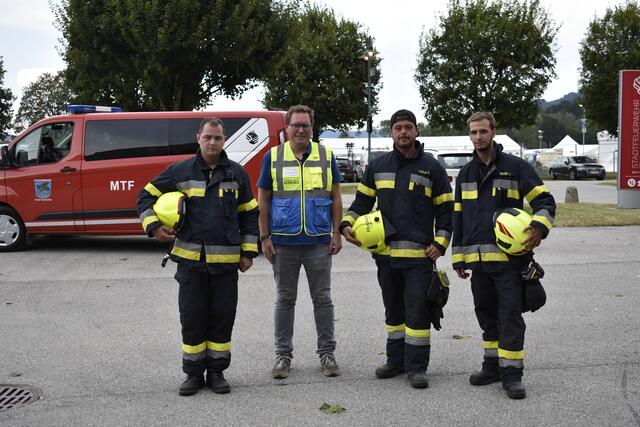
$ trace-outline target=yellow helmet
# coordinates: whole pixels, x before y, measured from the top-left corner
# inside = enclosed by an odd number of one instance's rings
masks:
[[[524,232],[525,228],[529,226],[532,218],[528,213],[520,209],[514,208],[507,208],[497,211],[494,215],[494,230],[496,238],[496,243],[499,248],[508,254],[516,256],[524,255],[530,251],[525,247],[523,242],[529,237],[529,233]]]
[[[386,250],[387,246],[385,242],[385,232],[383,219],[380,211],[376,211],[374,212],[360,216],[356,219],[352,228],[355,238],[362,243],[361,244],[360,248],[373,253],[380,253]]]
[[[171,229],[178,231],[183,225],[186,213],[185,195],[182,192],[177,191],[173,192],[165,193],[159,197],[153,207],[153,209],[162,224]]]

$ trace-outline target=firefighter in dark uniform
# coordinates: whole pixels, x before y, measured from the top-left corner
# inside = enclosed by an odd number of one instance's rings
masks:
[[[206,383],[215,393],[229,393],[230,387],[222,372],[230,365],[231,336],[236,313],[238,293],[238,270],[244,272],[252,266],[252,260],[257,254],[258,226],[258,205],[253,196],[248,175],[241,165],[228,159],[223,147],[225,140],[222,120],[208,117],[202,121],[197,138],[199,149],[195,156],[172,165],[146,185],[139,195],[137,205],[143,227],[148,235],[162,241],[174,241],[169,257],[178,264],[175,278],[179,284],[179,307],[182,330],[183,370],[188,376],[179,389],[179,395],[192,395],[205,385],[204,372],[207,371]],[[153,208],[155,202],[163,193],[179,191],[186,195],[186,213],[184,224],[177,232],[161,224]]]
[[[453,196],[446,171],[437,160],[424,152],[422,144],[416,140],[418,133],[415,115],[407,110],[399,110],[391,116],[390,125],[394,143],[393,151],[371,161],[357,190],[355,200],[344,217],[340,227],[342,233],[349,243],[361,245],[354,237],[352,226],[357,218],[370,212],[376,201],[386,223],[385,228],[395,228],[395,234],[387,239],[388,252],[374,255],[378,270],[378,278],[385,308],[385,319],[387,334],[386,363],[375,370],[378,378],[391,378],[406,371],[411,387],[424,388],[428,386],[426,374],[430,356],[430,328],[432,320],[426,297],[432,274],[434,261],[445,253],[451,239],[452,223]]]
[[[521,256],[508,255],[497,246],[493,222],[494,213],[505,208],[523,208],[523,199],[527,200],[533,211],[533,219],[525,230],[530,236],[523,244],[530,250],[538,246],[547,235],[552,227],[556,207],[554,199],[534,170],[525,160],[502,152],[502,147],[494,141],[496,132],[495,119],[491,113],[479,112],[472,115],[468,120],[470,138],[474,145],[473,159],[461,169],[456,180],[454,216],[454,229],[452,245],[452,263],[459,277],[464,279],[468,277],[467,269],[472,270],[471,283],[476,315],[483,332],[484,359],[481,370],[473,373],[470,378],[471,385],[485,385],[501,380],[509,398],[518,399],[526,397],[526,391],[521,381],[523,371],[525,323],[522,316],[523,279],[520,274],[532,257],[532,253]]]

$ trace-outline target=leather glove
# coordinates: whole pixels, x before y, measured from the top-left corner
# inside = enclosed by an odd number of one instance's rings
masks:
[[[448,278],[445,272],[434,270],[429,288],[427,292],[427,301],[429,309],[431,313],[431,322],[436,330],[441,330],[441,324],[440,319],[444,318],[443,313],[443,307],[447,304],[449,293],[449,283]]]
[[[546,294],[540,280],[533,280],[524,282],[523,291],[522,312],[526,312],[529,311],[534,312],[544,306],[546,302]]]

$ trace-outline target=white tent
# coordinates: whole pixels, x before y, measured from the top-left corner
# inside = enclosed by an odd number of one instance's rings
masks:
[[[424,144],[425,149],[434,150],[440,152],[469,152],[473,151],[473,145],[468,136],[465,135],[461,136],[446,136],[418,137],[418,140]],[[354,157],[359,158],[366,159],[366,155],[368,144],[367,138],[323,138],[320,142],[333,150],[338,155],[346,155],[348,151],[346,143],[353,143],[353,148]],[[521,152],[521,146],[507,135],[496,135],[495,140],[503,146],[504,151],[519,156]],[[371,138],[371,151],[391,151],[393,144],[393,140],[389,137],[384,138]]]
[[[562,140],[551,149],[552,150],[557,152],[561,150],[562,155],[566,156],[581,155],[592,155],[597,149],[597,144],[585,144],[584,146],[576,141],[567,134]]]

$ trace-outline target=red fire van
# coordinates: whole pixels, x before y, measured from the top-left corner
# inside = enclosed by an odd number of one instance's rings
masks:
[[[136,210],[136,197],[141,188],[170,164],[193,155],[197,149],[196,135],[201,120],[206,117],[220,117],[224,123],[226,138],[225,149],[231,159],[243,165],[251,178],[255,195],[262,156],[273,146],[285,141],[285,112],[266,111],[250,112],[105,112],[105,107],[85,106],[70,106],[71,114],[47,118],[31,126],[8,145],[0,148],[0,251],[14,251],[28,246],[30,234],[91,234],[120,235],[141,234],[142,230]]]

